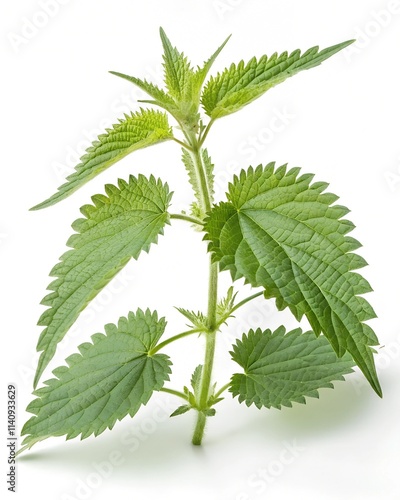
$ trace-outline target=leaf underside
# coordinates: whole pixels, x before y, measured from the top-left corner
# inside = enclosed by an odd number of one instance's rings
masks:
[[[225,116],[237,111],[262,95],[269,89],[301,71],[315,67],[353,42],[352,40],[319,51],[319,46],[313,47],[302,54],[299,49],[289,54],[285,52],[279,55],[275,52],[271,57],[263,56],[258,60],[254,57],[246,64],[242,61],[238,64],[233,64],[215,77],[211,77],[205,87],[201,98],[203,107],[207,115],[214,119]]]
[[[373,309],[361,295],[372,290],[365,278],[352,271],[366,266],[366,260],[352,252],[361,246],[359,242],[347,235],[355,226],[343,217],[349,212],[347,208],[332,204],[339,198],[331,193],[323,193],[329,184],[322,182],[311,183],[314,175],[308,174],[299,176],[299,167],[288,170],[283,166],[275,169],[275,164],[271,163],[265,167],[250,168],[247,173],[243,171],[229,187],[228,201],[214,207],[205,225],[206,235],[214,262],[218,261],[221,270],[229,269],[234,280],[244,277],[253,287],[264,287],[266,298],[275,298],[278,310],[288,307],[299,321],[305,314],[315,334],[323,332],[339,357],[349,352],[376,392],[382,395],[375,368],[371,346],[379,344],[373,330],[364,322],[376,316]]]
[[[85,205],[80,209],[84,217],[75,221],[72,226],[77,233],[70,237],[67,244],[71,249],[61,256],[60,261],[49,274],[57,278],[47,288],[52,291],[43,299],[42,304],[50,307],[40,317],[38,324],[45,327],[39,339],[37,350],[43,351],[40,357],[35,378],[35,388],[41,375],[53,356],[57,345],[85,307],[128,262],[132,258],[137,259],[142,251],[148,251],[151,244],[156,242],[169,218],[167,210],[171,197],[167,185],[151,176],[149,180],[141,175],[137,178],[131,176],[128,183],[119,179],[118,188],[112,185],[106,185],[107,196],[97,195],[92,197],[93,205]]]
[[[58,192],[43,202],[35,206],[31,210],[41,209],[52,205],[64,199],[90,180],[118,161],[134,151],[173,138],[172,131],[166,114],[158,111],[141,109],[139,112],[128,115],[111,129],[107,129],[106,133],[99,136],[97,140],[93,142],[91,147],[87,149],[86,154],[81,158],[81,162],[75,168],[75,172],[66,178],[67,182],[58,188]]]
[[[22,430],[22,435],[27,435],[22,444],[29,448],[37,442],[52,436],[64,436],[69,440],[80,435],[82,440],[92,434],[96,436],[129,414],[131,418],[139,409],[141,405],[145,405],[154,391],[160,390],[171,372],[169,358],[163,354],[156,354],[150,357],[148,353],[157,343],[164,331],[166,323],[163,318],[158,320],[157,313],[144,312],[139,309],[136,314],[130,312],[127,318],[123,317],[119,319],[118,326],[111,324],[106,325],[104,334],[97,333],[91,337],[92,343],[88,342],[78,346],[79,352],[66,359],[68,366],[62,366],[52,371],[56,378],[46,381],[44,386],[33,393],[38,397],[30,403],[27,410],[35,415],[28,420]]]
[[[301,328],[285,333],[285,327],[280,327],[273,333],[269,330],[262,332],[259,328],[256,332],[252,330],[233,346],[232,357],[244,370],[245,374],[234,374],[231,381],[230,391],[234,397],[238,396],[240,402],[245,402],[247,406],[254,404],[259,408],[263,407],[281,409],[282,406],[291,407],[293,402],[306,403],[305,397],[319,397],[318,389],[325,388],[333,388],[332,380],[344,380],[343,375],[351,373],[354,361],[348,352],[342,358],[338,358],[326,338],[322,335],[317,338],[313,332],[302,333]]]

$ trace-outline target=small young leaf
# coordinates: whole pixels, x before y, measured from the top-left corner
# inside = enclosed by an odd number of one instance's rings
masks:
[[[280,327],[273,333],[269,330],[262,332],[260,328],[256,332],[252,330],[233,346],[232,359],[242,367],[245,373],[233,375],[231,385],[229,389],[233,396],[239,396],[239,402],[245,401],[247,406],[254,404],[259,408],[263,407],[281,409],[281,406],[291,407],[293,402],[306,403],[305,397],[319,397],[317,389],[326,388],[333,388],[332,380],[344,380],[343,375],[351,373],[354,362],[348,353],[341,358],[337,356],[324,336],[316,337],[313,332],[302,333],[301,328],[285,333],[285,327]]]
[[[58,192],[43,202],[35,206],[30,210],[38,210],[52,205],[64,199],[90,180],[115,163],[134,151],[172,138],[173,136],[171,128],[168,123],[167,114],[152,110],[142,110],[139,112],[128,115],[111,129],[109,129],[96,140],[81,159],[81,163],[75,167],[76,172],[67,177],[67,182],[58,188]]]
[[[232,316],[231,314],[237,294],[238,293],[234,293],[234,287],[229,287],[226,297],[217,303],[217,312],[216,314],[217,324],[220,325],[224,324]]]
[[[193,389],[196,400],[199,400],[200,394],[200,386],[202,373],[203,369],[203,365],[198,365],[195,369],[192,375],[191,380],[191,385]]]
[[[198,103],[194,102],[192,98],[194,73],[184,54],[179,52],[171,43],[162,28],[160,28],[160,35],[164,50],[163,60],[164,58],[165,81],[168,91],[177,103],[186,104],[188,107],[188,111],[193,105],[193,110],[196,111],[198,107]]]
[[[242,61],[237,65],[233,64],[215,77],[211,77],[205,86],[202,98],[202,104],[208,116],[214,119],[222,117],[237,111],[262,95],[269,89],[301,71],[315,67],[350,44],[355,40],[351,40],[319,51],[319,47],[313,47],[303,54],[298,49],[289,55],[286,51],[279,56],[275,53],[269,58],[265,55],[258,60],[254,57],[246,64]]]
[[[191,153],[187,150],[182,148],[182,161],[185,166],[188,173],[190,183],[193,189],[198,204],[197,206],[199,211],[195,214],[198,218],[203,219],[206,214],[199,208],[204,205],[201,181],[199,175],[198,168],[193,159]],[[207,184],[207,188],[208,192],[211,197],[214,195],[214,166],[206,149],[203,149],[201,153],[202,167],[204,171]]]
[[[188,405],[181,405],[183,406],[179,406],[173,413],[171,413],[170,417],[173,417],[181,415],[186,413],[192,409],[192,407]]]
[[[57,345],[85,307],[127,263],[132,258],[137,259],[142,251],[148,251],[152,242],[156,243],[159,234],[163,234],[163,229],[169,218],[166,211],[171,199],[168,187],[152,177],[148,180],[141,175],[137,178],[131,176],[128,183],[120,179],[118,188],[111,185],[106,186],[107,196],[97,195],[92,198],[94,205],[85,205],[81,210],[85,218],[77,219],[72,227],[78,232],[71,237],[66,244],[73,248],[60,257],[60,262],[51,270],[51,275],[57,278],[48,287],[52,292],[43,299],[42,304],[51,307],[41,315],[38,325],[46,327],[40,337],[37,349],[43,352],[40,357],[35,380],[35,387],[41,375],[53,356]]]
[[[190,321],[189,327],[197,329],[202,330],[205,332],[209,331],[208,330],[207,323],[207,318],[203,313],[186,310],[187,309],[177,307],[176,309],[186,318]]]
[[[34,414],[23,427],[22,434],[27,436],[22,444],[30,448],[33,444],[48,437],[66,435],[67,440],[81,435],[81,440],[93,434],[98,435],[108,428],[112,428],[117,420],[121,420],[128,414],[132,417],[142,405],[146,404],[154,391],[158,391],[169,378],[171,362],[165,354],[156,354],[150,357],[148,353],[157,343],[164,331],[166,323],[163,318],[159,320],[156,313],[144,312],[139,309],[136,314],[130,312],[127,318],[123,317],[119,319],[118,326],[111,324],[105,325],[105,335],[98,333],[92,336],[92,343],[85,343],[78,347],[80,352],[66,359],[68,366],[62,366],[52,371],[56,378],[47,381],[45,386],[33,393],[38,397],[29,404],[27,411]]]
[[[275,164],[271,163],[265,167],[250,168],[247,173],[243,171],[229,187],[228,202],[214,207],[205,225],[209,247],[215,261],[219,261],[221,270],[229,269],[234,280],[244,277],[254,287],[264,287],[266,299],[275,297],[277,308],[281,310],[288,306],[298,320],[305,314],[316,335],[323,332],[340,357],[348,350],[377,394],[382,395],[376,372],[371,345],[377,345],[378,341],[372,329],[363,322],[375,317],[373,309],[361,295],[372,290],[365,278],[352,271],[366,265],[365,260],[352,252],[360,247],[360,243],[347,235],[354,227],[352,223],[341,218],[349,212],[345,207],[333,204],[339,197],[329,193],[323,193],[329,184],[321,182],[312,184],[313,174],[298,175],[300,169],[296,168],[287,171],[285,166],[275,169]]]
[[[222,44],[212,55],[204,64],[200,69],[199,67],[194,76],[194,91],[198,100],[200,99],[200,93],[206,77],[214,62],[229,40],[231,36],[230,34]]]
[[[153,104],[158,106],[168,111],[174,116],[177,114],[178,110],[174,100],[164,90],[153,84],[135,77],[129,76],[125,74],[113,71],[109,72],[114,75],[129,81],[134,84],[154,99],[152,100],[142,100],[138,102],[145,102]]]

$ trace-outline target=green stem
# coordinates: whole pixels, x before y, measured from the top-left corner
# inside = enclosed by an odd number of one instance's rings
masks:
[[[248,302],[260,296],[265,292],[262,291],[257,293],[256,293],[244,299],[233,307],[230,311],[229,314],[233,313],[235,311],[241,307]]]
[[[157,345],[147,353],[149,354],[147,355],[151,356],[158,352],[160,350],[167,345],[178,340],[182,338],[196,333],[199,333],[203,330],[199,329],[193,329],[176,335],[164,341]]]
[[[212,198],[205,171],[201,154],[201,150],[196,142],[194,142],[198,140],[192,137],[191,142],[193,150],[189,154],[191,155],[195,169],[195,172],[200,189],[201,203],[201,207],[206,213],[210,211],[212,207]]]
[[[215,342],[216,332],[206,334],[206,350],[200,390],[199,410],[197,416],[197,420],[192,440],[193,445],[201,445],[206,423],[206,416],[202,410],[206,409],[209,396],[209,393],[211,382],[212,369],[213,365],[215,349]]]
[[[216,399],[231,386],[231,381],[223,386],[216,392],[214,396],[215,398]]]
[[[208,332],[205,332],[206,340],[206,344],[205,359],[202,371],[202,375],[200,383],[197,420],[192,440],[193,445],[200,445],[203,437],[206,423],[206,417],[204,411],[207,407],[210,391],[212,373],[214,358],[217,327],[216,322],[218,279],[218,265],[210,260],[207,321]],[[196,134],[191,131],[184,131],[184,134],[192,148],[191,155],[198,183],[200,194],[200,207],[204,213],[210,212],[213,203],[211,186],[208,185],[207,177],[201,153],[201,145],[204,141],[207,130],[206,130],[200,145],[199,139]]]
[[[181,141],[175,137],[171,138],[177,143],[183,147],[184,148],[190,151],[192,151],[192,147],[188,144],[182,141]]]
[[[188,400],[187,396],[183,393],[182,392],[167,388],[164,387],[160,389],[160,392],[163,392],[174,395],[185,400],[185,401],[189,401]]]
[[[203,226],[204,224],[204,222],[199,219],[189,216],[182,214],[170,214],[170,219],[174,219],[183,220],[194,224]]]
[[[202,410],[207,409],[208,400],[210,395],[210,389],[215,350],[216,334],[216,317],[217,299],[218,277],[218,269],[217,264],[210,263],[209,292],[208,302],[207,325],[210,331],[206,333],[206,346],[205,359],[202,371],[202,377],[200,386],[199,409],[196,425],[192,440],[193,445],[201,445],[206,423],[206,417]]]
[[[213,123],[213,119],[212,121],[211,119],[204,131],[199,141],[199,146],[201,147],[203,144],[208,134]]]

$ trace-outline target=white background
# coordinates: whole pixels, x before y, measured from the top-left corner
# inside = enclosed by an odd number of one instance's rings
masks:
[[[167,416],[180,402],[159,393],[132,420],[126,419],[96,439],[67,442],[54,438],[37,445],[18,462],[18,495],[24,499],[108,499],[114,495],[136,498],[243,500],[265,498],[310,500],[399,499],[399,381],[400,337],[399,302],[399,208],[400,202],[399,85],[400,1],[289,0],[285,1],[237,0],[185,0],[43,1],[26,0],[1,3],[1,190],[0,232],[2,363],[4,377],[1,390],[4,418],[7,382],[18,384],[19,428],[28,417],[23,408],[30,402],[36,343],[41,328],[34,326],[43,308],[39,303],[49,282],[48,273],[63,252],[72,221],[79,217],[79,209],[95,193],[102,192],[104,183],[139,172],[160,176],[175,191],[173,211],[180,211],[192,201],[176,143],[168,143],[135,153],[58,205],[36,213],[27,209],[54,192],[93,136],[130,109],[137,109],[141,94],[127,82],[110,75],[107,70],[115,70],[161,82],[161,46],[157,31],[161,24],[173,42],[197,64],[201,64],[231,32],[233,36],[212,70],[214,74],[235,60],[316,45],[327,46],[352,38],[358,39],[352,50],[337,55],[321,66],[290,79],[241,112],[216,122],[207,144],[216,166],[218,200],[232,171],[273,160],[316,173],[316,179],[330,182],[330,190],[341,196],[340,203],[351,208],[350,219],[358,226],[353,235],[364,243],[361,252],[371,266],[362,271],[376,291],[368,296],[380,318],[371,322],[382,343],[377,362],[384,393],[381,401],[356,372],[333,390],[322,390],[320,399],[280,411],[249,409],[229,396],[219,405],[217,416],[209,421],[202,449],[189,444],[195,416],[191,413],[171,420]],[[172,306],[205,309],[208,264],[200,234],[191,234],[184,222],[176,221],[149,253],[129,265],[125,273],[95,300],[60,347],[50,368],[54,368],[89,336],[137,307],[156,309],[168,319],[167,336],[183,331],[185,322]],[[272,301],[257,300],[243,310],[219,338],[215,377],[223,385],[235,368],[227,353],[234,338],[250,327],[297,326],[288,313],[276,313]],[[202,341],[193,336],[167,350],[175,364],[171,385],[180,388],[203,357]],[[226,272],[221,281],[221,295],[230,283]],[[6,422],[2,420],[4,466]],[[250,292],[239,284],[241,298]],[[46,4],[52,4],[51,15],[44,13]]]

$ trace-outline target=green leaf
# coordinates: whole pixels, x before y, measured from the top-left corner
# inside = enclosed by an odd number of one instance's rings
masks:
[[[250,168],[247,173],[243,171],[229,187],[228,201],[215,207],[205,225],[209,247],[215,261],[219,261],[221,270],[229,269],[234,280],[244,277],[252,286],[264,288],[266,298],[274,297],[279,311],[287,306],[299,321],[305,314],[316,336],[323,332],[339,356],[349,351],[375,391],[381,396],[381,390],[374,365],[372,345],[377,345],[378,341],[372,329],[364,322],[376,316],[373,309],[361,295],[372,290],[368,282],[353,270],[365,267],[366,261],[352,252],[361,246],[358,241],[346,235],[355,227],[352,223],[342,218],[349,210],[341,205],[332,205],[339,197],[324,192],[329,184],[322,182],[311,184],[314,175],[308,174],[298,176],[300,169],[296,168],[287,171],[285,166],[275,169],[275,164],[271,163],[265,167]]]
[[[194,75],[194,81],[193,88],[194,86],[194,91],[198,100],[200,100],[200,93],[206,77],[216,59],[227,43],[232,35],[229,35],[226,39],[221,45],[204,64],[201,68],[198,68]]]
[[[191,385],[193,389],[193,393],[196,400],[198,402],[200,398],[201,382],[202,373],[203,369],[203,365],[199,364],[195,369],[192,375],[191,380]]]
[[[129,81],[134,84],[149,95],[154,100],[141,100],[138,102],[143,102],[153,104],[163,108],[169,112],[174,116],[177,114],[178,110],[174,100],[162,89],[155,85],[151,83],[144,80],[121,73],[113,71],[110,71],[109,73]]]
[[[217,325],[221,325],[225,323],[229,318],[233,317],[231,313],[234,306],[235,300],[238,292],[234,293],[234,289],[231,285],[228,290],[227,295],[222,300],[217,303],[216,316],[216,321]]]
[[[121,420],[128,414],[132,417],[142,405],[146,404],[154,391],[160,390],[169,378],[171,362],[165,354],[156,354],[150,357],[148,353],[157,343],[165,329],[166,323],[164,318],[158,320],[157,313],[144,312],[139,309],[136,314],[130,312],[127,318],[123,317],[119,319],[118,326],[111,324],[105,325],[105,335],[98,333],[92,336],[92,343],[85,343],[78,346],[79,352],[66,359],[68,366],[62,366],[52,371],[56,378],[46,381],[45,386],[34,392],[37,398],[30,403],[27,410],[35,415],[28,420],[22,430],[22,435],[27,435],[22,445],[30,448],[33,444],[48,437],[66,435],[67,440],[81,435],[81,440],[93,434],[97,436],[108,428],[112,429],[117,420]]]
[[[293,402],[306,403],[305,397],[319,397],[318,389],[325,388],[333,388],[332,380],[344,380],[343,375],[353,372],[354,362],[348,353],[341,358],[337,357],[326,338],[322,335],[317,338],[313,332],[302,333],[301,329],[295,329],[285,334],[285,327],[280,327],[273,333],[269,330],[262,332],[260,328],[256,332],[252,330],[233,346],[232,359],[242,367],[245,373],[233,375],[229,390],[234,396],[238,396],[240,404],[244,400],[247,406],[254,404],[259,408],[264,407],[281,409],[281,406],[291,407]]]
[[[40,337],[37,348],[41,353],[35,380],[35,387],[44,370],[54,355],[57,346],[80,313],[86,306],[128,262],[132,258],[137,259],[142,251],[148,251],[152,242],[156,243],[159,234],[163,234],[163,228],[169,220],[167,210],[171,197],[167,186],[151,177],[149,181],[141,175],[137,178],[131,176],[128,183],[122,180],[118,182],[118,188],[112,185],[106,185],[107,196],[97,195],[92,197],[94,205],[85,205],[80,209],[84,217],[75,221],[72,226],[77,233],[71,236],[67,243],[72,249],[61,256],[60,261],[49,274],[57,278],[48,287],[52,292],[43,299],[42,304],[51,307],[41,315],[38,325],[46,327]]]
[[[186,318],[190,321],[189,327],[192,328],[198,329],[205,332],[208,332],[207,321],[207,317],[201,312],[200,311],[196,313],[197,312],[192,311],[182,308],[176,307],[177,310]]]
[[[164,51],[163,60],[164,58],[165,82],[168,90],[171,96],[178,102],[190,101],[192,96],[192,86],[194,73],[187,59],[184,54],[179,52],[171,43],[162,28],[160,28],[160,35]]]
[[[303,54],[298,49],[289,55],[286,51],[279,55],[275,52],[271,57],[263,56],[258,60],[253,57],[246,65],[242,60],[238,65],[233,64],[215,77],[211,77],[205,87],[202,97],[202,104],[207,115],[214,119],[225,116],[237,111],[262,95],[269,89],[301,71],[309,69],[319,65],[325,60],[355,41],[351,40],[319,51],[319,46],[313,47]]]
[[[173,136],[171,128],[168,123],[167,115],[162,112],[143,109],[139,112],[128,115],[111,129],[107,129],[106,133],[99,136],[81,159],[81,163],[75,167],[75,172],[67,177],[67,182],[58,188],[58,192],[43,202],[35,206],[30,210],[38,210],[52,205],[64,199],[90,180],[118,161],[134,151],[172,138]]]
[[[198,169],[190,152],[186,149],[182,148],[182,161],[185,166],[188,173],[190,183],[193,189],[198,204],[196,205],[197,209],[193,215],[201,219],[204,218],[205,214],[200,208],[203,204],[203,200],[201,180],[200,179]],[[212,197],[214,193],[214,166],[208,153],[207,149],[201,149],[201,158],[203,165],[207,184],[208,194]]]
[[[162,28],[159,29],[164,50],[163,60],[164,59],[165,80],[169,94],[155,85],[147,81],[118,72],[110,71],[111,74],[127,80],[134,84],[149,95],[153,99],[149,100],[141,100],[138,102],[148,103],[159,106],[166,110],[180,122],[188,127],[196,127],[199,116],[198,111],[200,103],[200,96],[204,81],[213,63],[228,41],[230,36],[223,43],[205,63],[195,71],[191,67],[185,55],[181,53],[173,46]]]
[[[173,417],[181,415],[186,413],[192,409],[192,407],[188,405],[181,405],[183,406],[179,406],[173,413],[171,413],[170,417]]]

